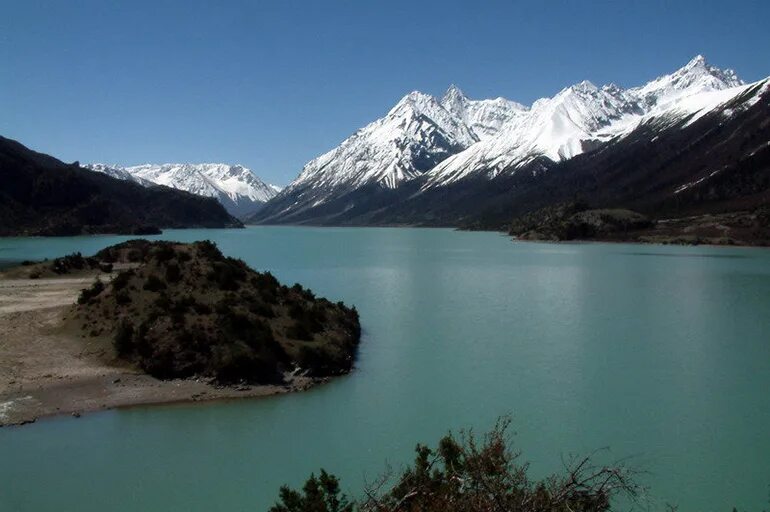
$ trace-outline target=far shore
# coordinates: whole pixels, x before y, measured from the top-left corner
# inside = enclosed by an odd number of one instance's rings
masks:
[[[245,224],[241,228],[261,227],[278,228],[352,228],[356,229],[371,228],[393,229],[408,228],[498,233],[518,242],[553,243],[603,243],[632,244],[644,246],[721,247],[748,247],[765,248],[770,247],[770,240],[762,239],[757,240],[741,236],[746,234],[741,229],[737,229],[737,236],[732,237],[734,229],[719,222],[722,218],[733,216],[738,212],[719,214],[709,214],[659,219],[655,227],[640,231],[566,240],[559,240],[544,238],[522,238],[510,234],[507,227],[480,227],[457,225],[428,225],[400,223],[368,225],[364,224],[318,224],[314,223],[300,224],[279,223]],[[90,237],[127,236],[134,238],[142,237],[115,233],[96,233],[77,235]],[[41,238],[37,235],[14,235],[0,238]],[[705,219],[711,219],[717,221],[705,227],[698,224]],[[22,262],[9,262],[0,265],[0,271],[11,266]],[[178,230],[195,229],[233,229],[231,228],[169,228]]]
[[[66,314],[81,290],[93,282],[95,275],[32,279],[15,275],[12,269],[0,274],[0,324],[3,332],[0,338],[0,427],[30,423],[40,418],[57,415],[80,415],[89,412],[130,406],[259,397],[304,390],[325,381],[297,375],[289,375],[285,385],[253,385],[221,386],[199,379],[161,381],[132,368],[105,359],[104,339],[83,339],[68,328]]]

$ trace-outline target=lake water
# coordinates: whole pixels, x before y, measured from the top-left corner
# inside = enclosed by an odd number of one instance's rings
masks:
[[[224,403],[148,407],[45,420],[24,427],[0,429],[0,511],[259,511],[274,503],[280,484],[298,485],[321,466],[340,476],[352,494],[386,468],[410,461],[416,442],[433,442],[448,429],[489,427],[499,415],[512,414],[517,444],[532,463],[533,477],[560,469],[562,457],[609,446],[611,458],[632,457],[631,463],[644,470],[651,508],[660,510],[665,502],[679,504],[682,511],[764,510],[770,503],[770,251],[760,249],[584,244],[514,243],[499,234],[410,229],[258,227],[241,230],[189,230],[165,232],[163,238],[187,241],[208,238],[216,241],[224,253],[242,258],[256,269],[268,269],[286,284],[298,282],[329,298],[358,306],[364,331],[355,373],[305,393]],[[46,239],[0,239],[0,262],[51,257],[78,250],[87,254],[126,238],[105,236]]]

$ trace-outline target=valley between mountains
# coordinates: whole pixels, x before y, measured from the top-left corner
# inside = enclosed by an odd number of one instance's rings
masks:
[[[238,227],[243,223],[348,226],[438,226],[502,231],[526,240],[564,240],[585,239],[659,243],[768,245],[770,234],[770,77],[747,85],[733,70],[717,68],[698,55],[679,69],[638,86],[626,88],[613,84],[598,86],[586,80],[527,105],[503,98],[473,100],[452,84],[441,98],[413,90],[383,116],[353,133],[337,147],[309,161],[291,183],[283,188],[268,184],[244,165],[220,163],[145,164],[130,166],[99,164],[66,164],[8,139],[0,139],[0,214],[1,235],[69,235],[81,233],[151,233],[173,227]],[[625,221],[639,216],[641,223]]]

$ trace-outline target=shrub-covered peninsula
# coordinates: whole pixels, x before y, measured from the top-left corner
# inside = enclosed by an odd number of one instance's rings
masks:
[[[361,332],[357,309],[319,297],[300,285],[285,286],[268,272],[257,272],[240,260],[223,255],[214,243],[203,241],[188,244],[162,241],[132,240],[105,249],[90,257],[75,254],[40,263],[29,262],[0,274],[0,291],[9,307],[0,310],[0,318],[9,328],[9,338],[0,348],[0,390],[0,424],[21,423],[44,415],[136,404],[252,396],[302,389],[328,378],[351,372]]]

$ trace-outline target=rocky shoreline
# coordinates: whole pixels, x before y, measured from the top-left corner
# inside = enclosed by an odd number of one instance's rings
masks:
[[[114,409],[123,409],[140,406],[168,405],[201,402],[213,402],[264,397],[280,394],[304,391],[328,381],[330,379],[301,376],[295,377],[284,385],[244,385],[222,386],[194,379],[163,381],[141,374],[116,372],[85,379],[68,379],[52,380],[42,383],[36,388],[21,389],[0,394],[0,427],[22,426],[50,417],[67,415],[78,417],[84,414]]]

